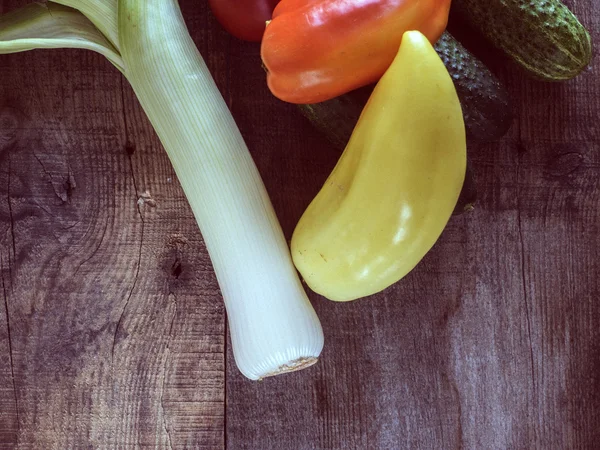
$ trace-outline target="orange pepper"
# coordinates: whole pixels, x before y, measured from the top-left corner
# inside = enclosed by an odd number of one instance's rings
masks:
[[[375,82],[385,73],[397,53],[404,33],[410,30],[419,30],[434,44],[446,28],[451,0],[282,0],[274,10],[272,20],[268,22],[261,46],[261,57],[268,72],[267,81],[271,92],[281,100],[299,104],[316,103],[330,99],[362,86]]]

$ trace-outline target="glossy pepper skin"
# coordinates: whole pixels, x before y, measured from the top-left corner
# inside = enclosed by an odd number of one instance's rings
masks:
[[[271,92],[281,100],[297,104],[316,103],[327,100],[378,80],[389,66],[397,53],[404,31],[419,30],[432,42],[436,41],[446,28],[451,0],[282,0],[274,10],[272,20],[267,27],[261,44],[261,57],[268,72],[267,81]]]
[[[219,22],[229,33],[242,40],[254,42],[260,42],[264,33],[266,22],[271,19],[273,11],[279,0],[208,0],[213,13]]]
[[[464,182],[466,166],[466,138],[462,112],[452,79],[427,38],[417,31],[406,32],[395,61],[376,86],[338,163],[320,191],[302,216],[293,234],[291,248],[294,263],[309,287],[316,292],[333,301],[349,301],[377,293],[401,279],[417,265],[438,239],[451,216]]]

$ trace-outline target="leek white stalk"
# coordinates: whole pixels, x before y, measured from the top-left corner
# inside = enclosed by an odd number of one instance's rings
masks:
[[[254,380],[307,367],[316,362],[323,346],[323,335],[320,323],[304,291],[290,257],[289,249],[263,183],[236,124],[193,41],[189,35],[176,0],[118,0],[118,14],[113,11],[108,16],[118,18],[118,41],[113,48],[117,48],[127,77],[167,152],[199,225],[216,273],[227,310],[234,355],[238,368],[247,377]],[[113,0],[97,0],[97,4],[107,5]],[[103,20],[97,13],[91,20],[96,23]],[[2,33],[0,29],[0,54],[3,50]],[[91,5],[93,0],[82,0],[80,4]],[[103,28],[109,29],[110,17]],[[11,46],[4,42],[4,51]]]
[[[291,260],[288,247],[261,179],[237,126],[194,43],[188,33],[176,0],[119,0],[119,42],[129,81],[167,151],[200,227],[220,285],[227,309],[235,358],[239,368],[248,378],[257,379],[283,371],[295,369],[314,363],[322,348],[323,340],[321,327],[303,289]]]

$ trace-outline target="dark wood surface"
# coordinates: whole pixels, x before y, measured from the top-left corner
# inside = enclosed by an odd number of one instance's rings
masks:
[[[440,241],[410,275],[378,296],[348,304],[336,304],[310,294],[327,336],[321,361],[310,369],[258,382],[247,381],[236,369],[230,350],[220,294],[202,238],[167,158],[126,81],[102,57],[82,51],[53,50],[0,57],[0,255],[2,304],[0,308],[0,449],[278,449],[598,449],[600,445],[600,124],[600,61],[575,81],[555,85],[530,80],[506,61],[488,60],[508,85],[516,105],[517,121],[503,141],[469,148],[481,194],[476,210],[452,220]],[[291,106],[273,99],[266,88],[257,45],[239,42],[220,29],[203,1],[182,0],[183,11],[191,31],[237,121],[255,159],[287,236],[339,157]],[[600,5],[594,0],[573,0],[570,4],[600,43]],[[24,4],[27,0],[2,0],[0,13]]]

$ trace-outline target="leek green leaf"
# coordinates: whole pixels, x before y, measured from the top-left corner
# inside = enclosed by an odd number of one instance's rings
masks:
[[[118,24],[118,0],[52,0],[54,3],[58,3],[78,10],[87,17],[110,42],[115,48],[119,49]]]
[[[50,3],[31,3],[24,7],[0,16],[0,54],[14,53],[37,49],[76,48],[93,50],[103,55],[122,72],[124,72],[123,61],[118,51],[93,24],[90,20],[77,10],[56,4]]]

